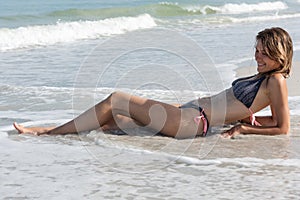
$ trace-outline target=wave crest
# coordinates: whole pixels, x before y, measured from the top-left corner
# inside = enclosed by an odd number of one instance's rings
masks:
[[[185,9],[191,12],[199,12],[199,11],[204,14],[220,13],[223,14],[238,14],[255,12],[268,11],[275,11],[287,9],[288,7],[286,4],[280,1],[275,1],[277,2],[262,2],[255,4],[246,4],[248,3],[235,4],[229,3],[218,7],[209,5],[201,6],[187,6]]]
[[[58,43],[71,42],[84,39],[95,39],[100,37],[113,35],[118,34],[123,34],[127,32],[136,30],[140,29],[151,28],[156,26],[155,20],[151,16],[147,14],[143,14],[136,17],[123,17],[111,18],[102,20],[94,21],[85,21],[63,22],[58,22],[52,25],[38,25],[25,27],[21,27],[13,29],[5,28],[0,29],[0,51],[5,51],[14,49],[25,48],[36,46],[43,46],[50,45]]]

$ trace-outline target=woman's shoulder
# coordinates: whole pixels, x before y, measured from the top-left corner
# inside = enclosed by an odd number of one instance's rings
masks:
[[[286,78],[280,73],[275,73],[273,74],[268,76],[267,79],[270,84],[281,84],[286,83]]]
[[[279,90],[281,89],[285,89],[287,88],[286,79],[281,73],[277,73],[273,74],[267,77],[267,90],[268,88],[270,92],[276,92],[279,88]]]

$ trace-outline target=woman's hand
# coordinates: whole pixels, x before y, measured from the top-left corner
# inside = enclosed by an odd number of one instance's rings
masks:
[[[226,131],[221,134],[221,135],[223,138],[227,138],[234,139],[235,136],[241,133],[242,125],[240,124],[238,125],[237,125]]]

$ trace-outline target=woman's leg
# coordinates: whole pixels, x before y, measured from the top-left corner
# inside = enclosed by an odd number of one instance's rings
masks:
[[[195,136],[197,132],[201,132],[193,122],[193,118],[199,113],[194,109],[184,109],[182,110],[174,106],[156,101],[134,96],[120,92],[115,92],[106,99],[83,113],[74,119],[65,124],[45,132],[37,130],[37,134],[61,134],[76,133],[84,131],[88,131],[96,129],[108,123],[112,120],[114,115],[123,115],[128,117],[140,124],[156,130],[166,135],[176,137],[190,137]],[[116,122],[117,126],[119,127],[117,120]]]
[[[100,129],[104,131],[125,129],[136,128],[137,128],[144,125],[140,124],[136,121],[128,117],[120,115],[116,115],[109,121],[103,125],[98,129]],[[39,134],[46,133],[51,130],[57,127],[30,127],[28,128],[23,126],[16,123],[13,123],[13,125],[19,132],[20,133],[26,133]]]
[[[195,109],[191,108],[185,109],[181,109],[176,106],[164,103],[127,94],[121,92],[117,92],[112,95],[111,102],[113,110],[119,114],[129,117],[141,124],[155,130],[168,136],[180,138],[194,137],[196,135],[202,133],[203,126],[202,121],[199,127],[194,121],[194,117],[199,116],[199,111]]]
[[[104,100],[93,107],[89,109],[74,119],[60,126],[56,127],[38,127],[26,128],[15,123],[14,122],[14,126],[19,132],[20,133],[30,133],[38,135],[45,134],[62,134],[77,133],[79,132],[93,130],[99,128],[107,122],[111,121],[112,117],[111,101],[111,95],[110,96]]]
[[[14,124],[13,122],[13,126],[14,126],[16,130],[18,130],[19,133],[27,133],[36,134],[49,131],[55,128],[56,127],[28,127],[30,128],[24,127],[20,125],[15,122]]]
[[[132,119],[128,117],[120,115],[115,115],[112,119],[100,127],[100,129],[104,131],[115,130],[120,130],[124,129],[137,128],[143,126],[143,125]]]

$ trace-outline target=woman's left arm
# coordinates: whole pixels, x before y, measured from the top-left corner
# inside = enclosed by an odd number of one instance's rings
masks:
[[[240,124],[223,133],[223,137],[230,138],[234,137],[235,135],[242,134],[252,134],[269,135],[273,135],[286,134],[289,132],[290,124],[290,119],[288,101],[288,94],[286,82],[285,78],[281,74],[277,74],[270,77],[267,87],[271,104],[271,106],[273,125],[267,126],[268,125],[260,126],[253,126],[249,124]]]

